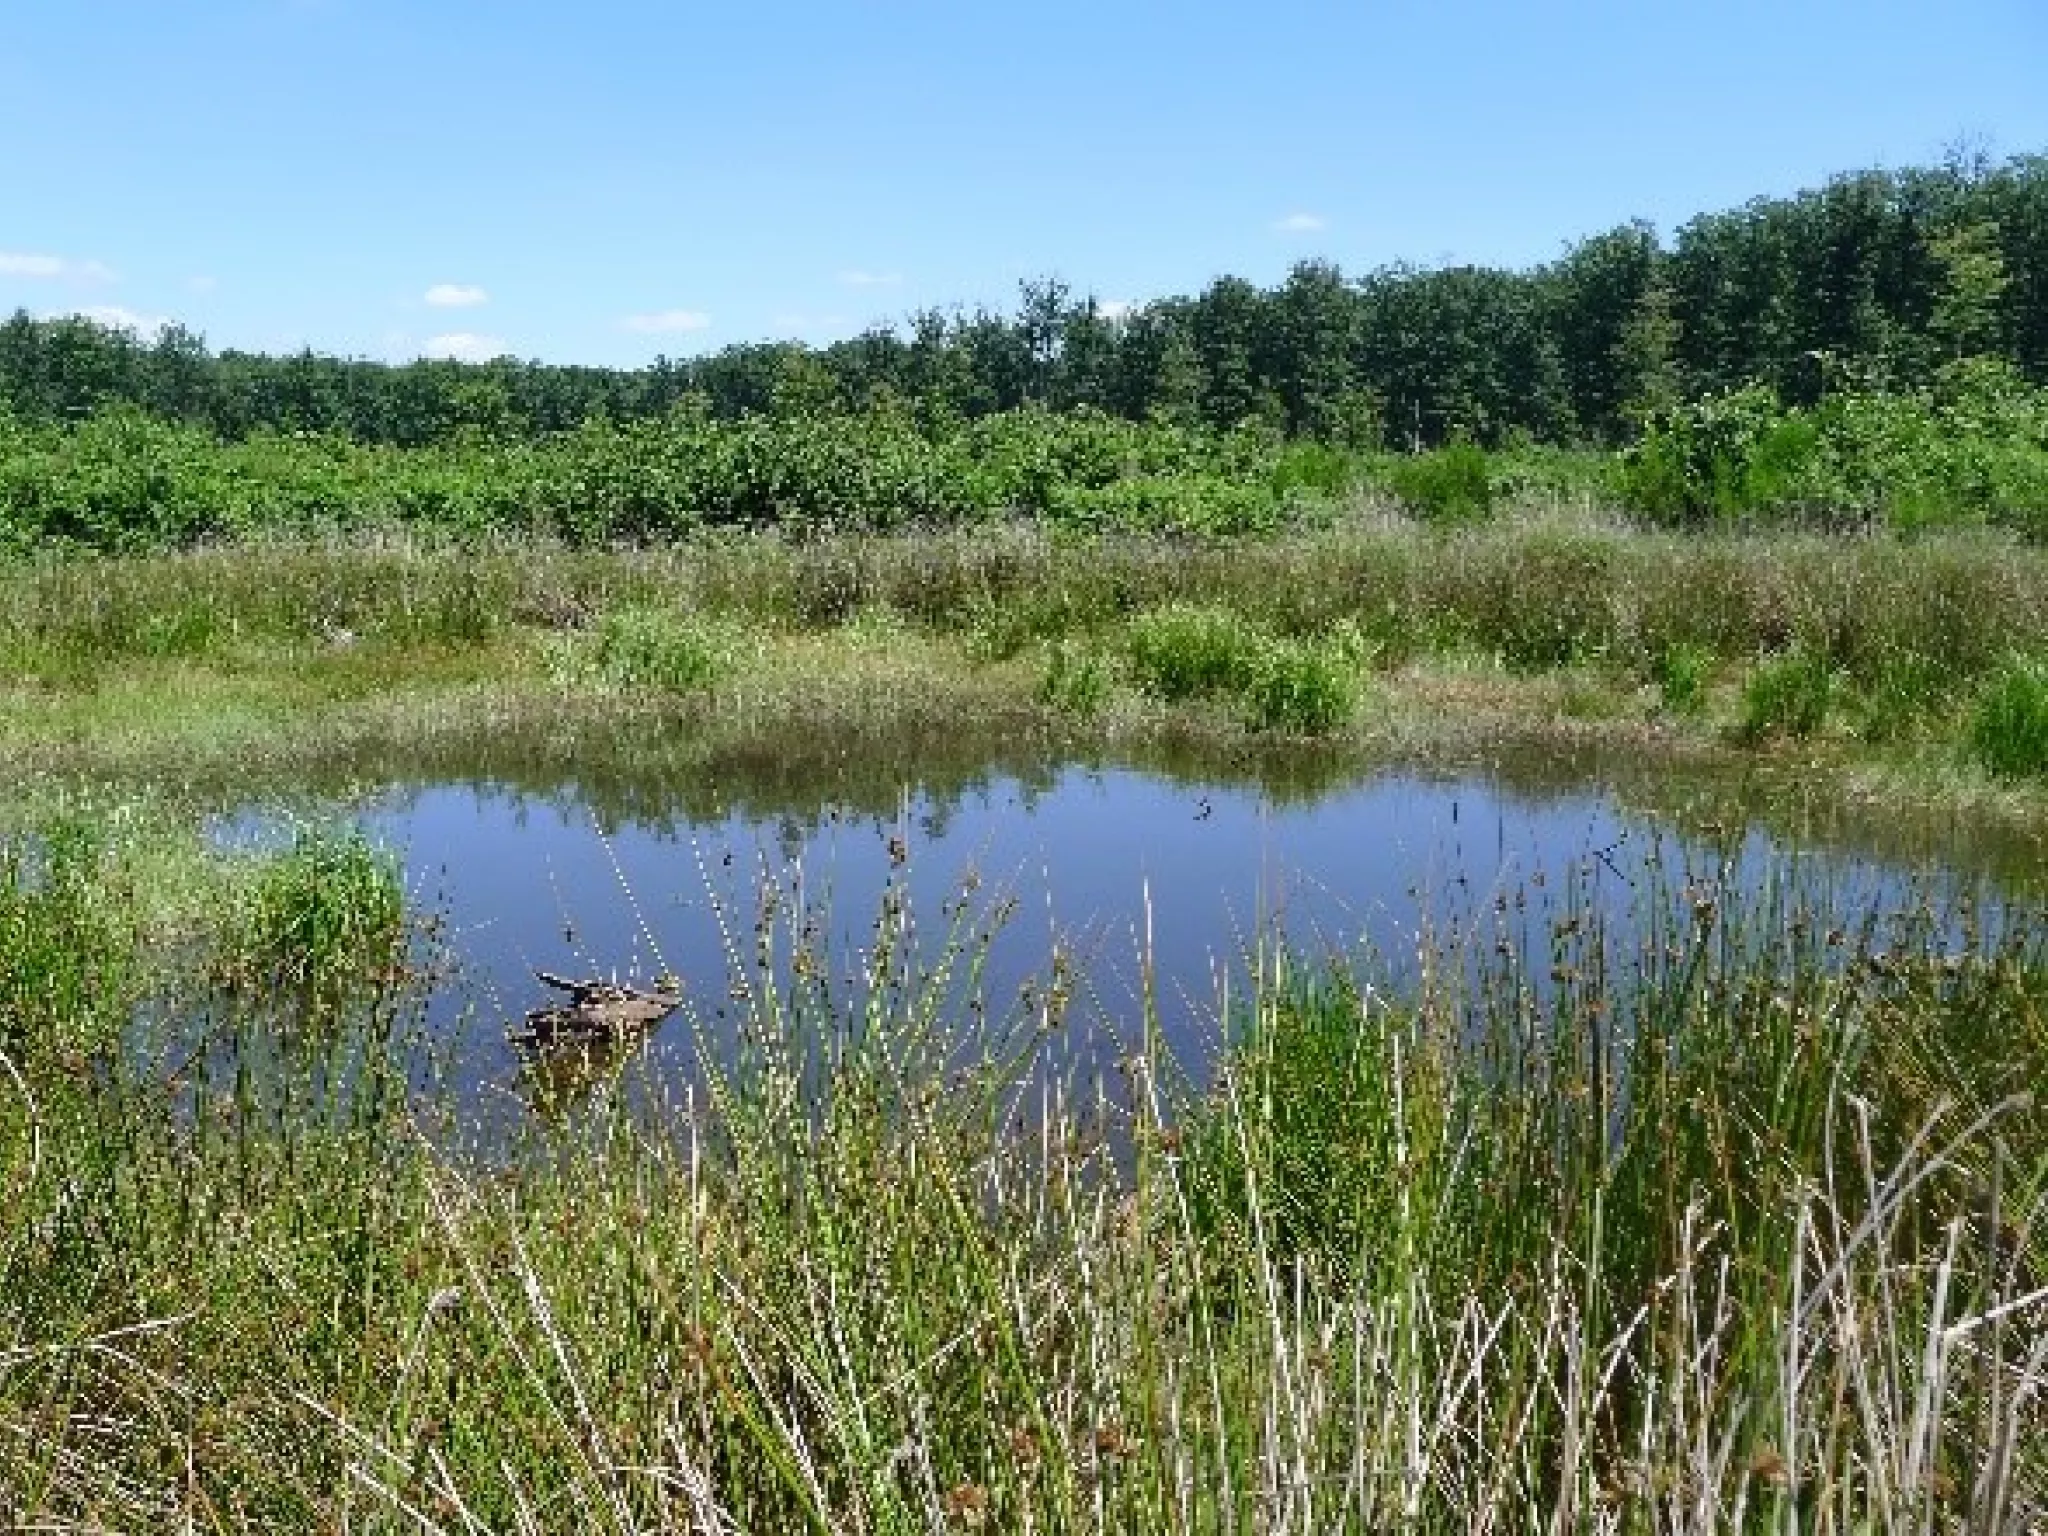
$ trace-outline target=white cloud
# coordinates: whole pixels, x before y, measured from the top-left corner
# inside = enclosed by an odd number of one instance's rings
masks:
[[[474,362],[486,361],[504,355],[508,351],[501,337],[468,332],[459,332],[432,336],[426,343],[422,355],[429,357]]]
[[[1306,212],[1296,212],[1279,220],[1272,226],[1276,231],[1287,233],[1311,233],[1324,230],[1327,226],[1327,220],[1320,215]]]
[[[50,254],[0,251],[0,276],[99,282],[112,281],[115,275],[111,268],[98,261],[82,261]]]
[[[838,273],[838,280],[845,285],[858,288],[893,286],[902,283],[902,274],[898,272],[881,272],[862,269],[848,269]]]
[[[645,334],[659,334],[693,332],[707,329],[712,323],[711,317],[704,312],[682,309],[670,310],[630,315],[621,322],[626,329]]]
[[[488,302],[488,294],[481,286],[445,283],[432,285],[424,294],[424,302],[431,306],[452,308],[480,306]]]
[[[144,339],[152,339],[170,323],[170,317],[140,313],[122,305],[101,305],[81,306],[66,312],[110,328],[132,331]]]
[[[1113,322],[1128,317],[1139,307],[1133,300],[1109,300],[1099,302],[1096,307],[1098,316],[1104,320]]]

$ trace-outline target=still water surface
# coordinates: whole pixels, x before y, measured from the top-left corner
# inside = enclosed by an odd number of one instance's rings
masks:
[[[1383,774],[1307,785],[1161,765],[1008,763],[881,786],[776,785],[772,794],[739,779],[592,792],[572,781],[522,784],[493,775],[387,787],[356,803],[353,817],[402,856],[415,903],[441,915],[453,977],[435,991],[426,1016],[448,1081],[481,1119],[522,1114],[536,1087],[502,1039],[505,1023],[548,1000],[533,971],[650,980],[664,969],[682,977],[688,1002],[632,1064],[639,1084],[680,1082],[700,1037],[716,1043],[735,1027],[734,956],[749,957],[763,891],[809,914],[834,976],[858,973],[886,892],[901,892],[933,951],[962,893],[991,934],[979,993],[998,1017],[1061,948],[1083,980],[1076,1012],[1091,1051],[1115,1052],[1141,1027],[1148,969],[1166,1042],[1195,1067],[1213,1055],[1222,989],[1240,988],[1260,936],[1282,931],[1297,950],[1339,953],[1396,987],[1448,936],[1476,955],[1485,935],[1519,931],[1532,957],[1544,954],[1550,925],[1571,912],[1600,912],[1612,947],[1625,952],[1646,909],[1695,889],[1737,890],[1786,879],[1836,918],[1922,902],[2012,904],[2013,870],[2030,867],[2027,851],[1924,838],[1918,848],[1881,822],[1792,837],[1747,817],[1723,795],[1658,795],[1650,810],[1615,777]]]

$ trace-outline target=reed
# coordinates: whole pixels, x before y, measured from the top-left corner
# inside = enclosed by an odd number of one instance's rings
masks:
[[[23,1521],[382,1530],[1451,1529],[1542,1524],[1630,1530],[2024,1528],[2048,1499],[2044,1124],[2025,1098],[2048,1064],[2048,970],[2038,932],[1925,909],[1831,911],[1792,877],[1742,894],[1693,871],[1608,924],[1575,898],[1531,921],[1518,903],[1434,930],[1406,986],[1362,959],[1261,948],[1217,1006],[1209,1061],[1171,1060],[1142,1010],[1093,1020],[1126,1042],[1106,1080],[1046,1068],[1101,995],[1058,954],[1023,997],[995,995],[983,964],[1000,901],[966,890],[932,920],[892,888],[858,954],[832,952],[800,871],[765,871],[756,904],[722,909],[729,975],[697,980],[700,1071],[654,1119],[610,1096],[494,1159],[478,1160],[432,1100],[404,1094],[405,1056],[383,1023],[305,1041],[305,1051],[351,1052],[352,1070],[255,1076],[216,1050],[178,1091],[131,1065],[94,1080],[0,1071],[0,1175],[17,1218],[0,1227],[0,1482]]]

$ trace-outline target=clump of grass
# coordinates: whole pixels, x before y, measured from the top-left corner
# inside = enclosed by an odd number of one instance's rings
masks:
[[[1944,666],[1934,658],[1920,651],[1904,651],[1885,656],[1873,669],[1874,673],[1860,691],[1858,729],[1864,739],[1877,743],[1895,742],[1908,738],[1947,708],[1951,686]]]
[[[1665,646],[1654,660],[1651,671],[1652,679],[1659,691],[1660,706],[1667,713],[1688,718],[1704,711],[1715,659],[1711,651],[1700,645],[1676,642]]]
[[[61,818],[36,835],[0,838],[0,1051],[41,1054],[51,1049],[73,1051],[99,1046],[121,1020],[139,985],[136,924],[126,880],[97,831],[81,818]]]
[[[1113,685],[1107,658],[1092,646],[1059,639],[1047,647],[1045,667],[1039,687],[1039,700],[1053,709],[1083,717],[1090,717],[1099,713],[1108,700]]]
[[[1980,692],[1971,715],[1968,736],[1970,748],[1977,760],[1997,775],[2013,777],[2048,775],[2048,660],[2015,656],[1994,672]]]
[[[396,858],[371,844],[361,831],[311,827],[299,829],[290,848],[262,865],[248,892],[246,921],[227,961],[231,974],[259,977],[329,997],[390,970],[404,939],[405,895]]]
[[[720,636],[708,626],[664,607],[633,605],[611,610],[598,624],[593,663],[599,676],[615,686],[681,694],[701,690],[712,685],[725,669],[727,655]]]
[[[1239,692],[1253,680],[1269,645],[1265,636],[1239,615],[1226,609],[1177,604],[1139,615],[1130,625],[1125,645],[1133,674],[1141,688],[1170,703]]]
[[[1355,690],[1344,641],[1317,642],[1276,639],[1227,609],[1178,604],[1139,615],[1129,626],[1125,646],[1132,674],[1143,691],[1168,702],[1232,696],[1242,703],[1252,727],[1303,735],[1323,735],[1346,722],[1354,708]]]
[[[1759,741],[1778,736],[1805,739],[1817,735],[1825,728],[1837,699],[1840,681],[1827,654],[1819,648],[1803,644],[1758,664],[1745,684],[1738,732],[1744,740]]]
[[[1273,640],[1261,649],[1240,690],[1255,728],[1308,736],[1323,735],[1339,728],[1352,716],[1356,698],[1354,678],[1335,645]]]
[[[1398,1219],[1398,1207],[1418,1193],[1402,1169],[1409,1154],[1433,1143],[1443,1126],[1443,1086],[1416,1069],[1414,1019],[1374,1004],[1342,974],[1293,974],[1282,955],[1274,957],[1241,1040],[1233,1045],[1214,1089],[1189,1109],[1180,1128],[1192,1228],[1203,1242],[1243,1263],[1259,1251],[1284,1265],[1304,1260],[1328,1284],[1364,1282],[1363,1267]],[[1409,1071],[1403,1075],[1398,1053],[1404,1039],[1409,1045]]]

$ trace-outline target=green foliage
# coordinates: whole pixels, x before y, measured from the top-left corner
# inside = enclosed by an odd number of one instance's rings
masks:
[[[1289,443],[1280,450],[1273,463],[1271,481],[1274,491],[1283,498],[1295,493],[1305,493],[1332,501],[1349,493],[1358,484],[1360,467],[1355,456],[1336,446],[1313,440],[1298,440]]]
[[[1398,1051],[1413,1024],[1371,1006],[1339,977],[1301,977],[1274,983],[1218,1071],[1220,1085],[1182,1117],[1185,1163],[1193,1227],[1203,1241],[1242,1259],[1257,1250],[1282,1267],[1306,1260],[1321,1280],[1342,1286],[1369,1282],[1368,1264],[1389,1259],[1403,1229],[1402,1210],[1423,1194],[1404,1171],[1405,1154],[1420,1159],[1442,1130],[1442,1107],[1425,1072],[1398,1081]]]
[[[1930,719],[1949,709],[1952,681],[1957,669],[1953,657],[1946,662],[1922,650],[1899,650],[1881,657],[1861,681],[1858,732],[1866,740],[1879,743],[1900,741],[1911,737]]]
[[[1769,388],[1754,386],[1661,411],[1649,420],[1640,439],[1622,457],[1621,489],[1628,504],[1674,526],[1743,520],[1883,523],[1907,532],[1938,526],[1990,522],[2038,538],[2048,524],[2048,391],[2028,384],[2008,363],[1968,358],[1941,369],[1927,387],[1905,390],[1842,389],[1810,407],[1786,407]]]
[[[1221,608],[1178,604],[1139,615],[1130,625],[1125,645],[1133,674],[1140,687],[1169,703],[1239,692],[1253,684],[1268,647],[1266,638],[1236,613]]]
[[[1758,663],[1744,686],[1739,733],[1747,740],[1761,740],[1776,736],[1809,738],[1822,732],[1838,699],[1840,685],[1836,670],[1824,650],[1800,644],[1782,654]]]
[[[1107,660],[1100,651],[1082,643],[1057,639],[1047,647],[1045,668],[1039,688],[1040,701],[1053,709],[1083,717],[1092,717],[1100,712],[1111,692],[1112,680]]]
[[[1460,439],[1440,449],[1396,460],[1388,476],[1393,491],[1408,509],[1428,521],[1441,525],[1483,521],[1493,510],[1494,490],[1486,451],[1470,441]]]
[[[140,985],[135,926],[124,895],[125,878],[92,825],[75,816],[56,821],[37,836],[0,837],[0,1053],[41,1055],[100,1048],[117,1031]]]
[[[734,1024],[700,1032],[688,1126],[663,1135],[636,1090],[479,1156],[446,1143],[466,1106],[423,1075],[397,1032],[306,1032],[281,1058],[227,1013],[174,1084],[153,1052],[112,1052],[87,1080],[0,1077],[0,1317],[11,1340],[0,1405],[0,1478],[13,1505],[58,1528],[380,1529],[429,1519],[476,1530],[1254,1530],[1297,1497],[1302,1530],[1458,1532],[1667,1489],[1701,1525],[1966,1530],[2042,1487],[2039,1181],[2048,1129],[2028,1097],[2048,1073],[2048,973],[2037,923],[1960,946],[1950,915],[1779,885],[1644,891],[1613,928],[1531,886],[1500,892],[1501,922],[1428,924],[1405,979],[1341,953],[1306,973],[1266,954],[1215,1019],[1186,1033],[1192,1093],[1135,1093],[1114,1111],[1043,1083],[1033,1051],[1081,994],[1114,1009],[1118,992],[1060,960],[1020,1011],[995,1020],[983,910],[920,926],[895,885],[844,983],[834,939],[858,920],[798,904],[787,871],[767,871],[727,974],[702,979]],[[1133,1085],[1173,1084],[1176,1064],[1148,1045],[1122,1059]]]
[[[1350,719],[1356,700],[1355,671],[1341,642],[1277,640],[1229,609],[1183,603],[1143,613],[1130,623],[1125,642],[1131,674],[1141,689],[1169,702],[1220,697],[1238,698],[1254,728],[1304,735],[1324,735]]]
[[[398,959],[404,936],[404,894],[396,858],[372,845],[360,831],[311,827],[299,829],[289,850],[266,861],[250,889],[246,923],[226,962],[230,974],[263,978],[330,999],[358,984],[375,980]]]
[[[1996,774],[2013,778],[2048,775],[2048,660],[2015,656],[2007,660],[1983,685],[1971,714],[1968,739],[1972,752],[1979,762]]]
[[[610,611],[600,622],[595,638],[594,663],[598,676],[615,686],[680,694],[701,690],[711,685],[727,668],[725,640],[702,622],[667,608],[635,604]]]
[[[1930,332],[1954,358],[1988,355],[2000,345],[2000,302],[2009,285],[2009,276],[1999,244],[1999,229],[1987,219],[1979,219],[1944,232],[1930,241],[1930,250],[1943,273],[1928,324]]]
[[[1695,644],[1676,642],[1663,649],[1653,661],[1652,679],[1658,688],[1661,706],[1667,713],[1680,716],[1695,716],[1704,709],[1715,660],[1710,650]]]
[[[0,411],[34,430],[130,410],[231,443],[270,437],[401,449],[534,446],[601,422],[622,435],[682,413],[762,439],[786,429],[809,462],[789,481],[749,453],[714,477],[731,499],[693,504],[673,486],[606,485],[607,516],[629,537],[649,537],[668,521],[723,506],[737,522],[798,516],[790,497],[812,499],[802,516],[871,519],[882,490],[903,468],[861,422],[880,415],[939,438],[990,418],[1082,412],[1229,434],[1245,426],[1357,451],[1393,443],[1419,451],[1466,437],[1492,448],[1521,436],[1553,444],[1619,444],[1636,425],[1755,384],[1804,411],[1842,387],[1926,389],[1944,361],[1996,358],[2037,383],[2048,380],[2048,290],[2037,279],[2048,243],[2048,156],[1857,172],[1789,197],[1761,198],[1681,223],[1668,241],[1642,222],[1596,234],[1536,269],[1395,266],[1349,276],[1328,262],[1302,262],[1270,289],[1231,276],[1117,316],[1056,278],[1024,281],[1012,312],[928,310],[823,348],[762,341],[633,370],[517,362],[392,364],[311,355],[212,354],[200,338],[173,326],[154,340],[75,317],[0,322]],[[235,499],[183,501],[150,484],[152,451],[78,468],[68,504],[84,510],[83,539],[104,537],[91,521],[121,507],[121,528],[181,539],[232,522]],[[458,483],[422,475],[392,501],[396,516],[451,525],[479,502]],[[1655,456],[1641,468],[1644,492],[1664,502],[1717,509],[1714,478],[1669,485]],[[1331,495],[1336,464],[1280,465],[1269,489]],[[493,513],[493,525],[534,508],[517,500]],[[915,494],[891,503],[918,517]]]
[[[1328,734],[1348,721],[1356,704],[1355,676],[1336,646],[1326,643],[1271,641],[1263,647],[1242,689],[1252,723],[1257,728],[1307,736]]]

